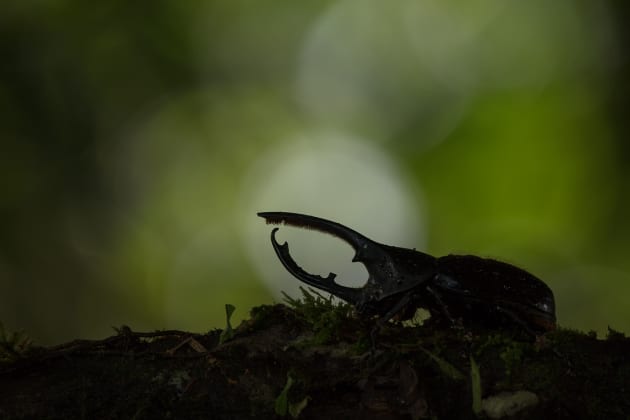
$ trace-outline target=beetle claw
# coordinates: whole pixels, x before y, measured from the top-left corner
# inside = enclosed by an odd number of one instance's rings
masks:
[[[290,254],[289,250],[289,246],[286,241],[282,244],[278,243],[275,237],[275,235],[279,228],[274,228],[271,234],[271,238],[274,249],[280,257],[281,261],[287,270],[292,273],[298,274],[302,277],[308,277],[311,281],[319,283],[324,282],[333,282],[336,277],[336,274],[331,272],[326,278],[313,274],[311,274],[302,269],[295,261]]]
[[[291,256],[289,250],[289,246],[287,242],[281,244],[277,242],[275,235],[279,228],[273,228],[271,235],[271,239],[273,247],[283,266],[293,275],[300,280],[310,285],[326,291],[335,295],[351,303],[357,303],[359,290],[339,285],[334,281],[336,274],[331,272],[326,278],[321,276],[309,273],[300,267]]]
[[[284,224],[307,229],[311,229],[332,235],[343,240],[352,246],[356,253],[354,260],[364,262],[358,257],[362,249],[366,249],[370,245],[375,243],[359,233],[349,228],[338,223],[312,216],[294,213],[282,212],[259,212],[258,216],[265,218],[267,224]]]
[[[373,241],[357,232],[338,223],[308,215],[283,212],[264,212],[257,215],[266,219],[267,224],[284,224],[302,228],[311,229],[330,234],[341,239],[349,244],[356,251],[352,261],[362,263],[368,272],[369,276],[365,285],[360,288],[353,288],[342,286],[334,282],[336,275],[332,272],[326,278],[308,273],[299,266],[290,255],[287,243],[279,244],[274,237],[278,228],[274,228],[271,234],[271,238],[274,249],[278,257],[286,269],[298,279],[310,285],[326,291],[356,306],[371,308],[370,303],[409,290],[418,284],[427,280],[434,274],[431,269],[420,275],[415,272],[419,263],[432,265],[435,259],[428,255],[413,251],[381,244]]]

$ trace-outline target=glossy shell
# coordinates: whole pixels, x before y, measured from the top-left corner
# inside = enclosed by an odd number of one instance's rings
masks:
[[[537,331],[545,331],[555,329],[556,322],[554,297],[550,288],[542,281],[526,271],[512,265],[502,262],[470,255],[451,255],[438,258],[438,275],[432,282],[439,291],[449,308],[456,308],[461,305],[466,305],[472,308],[467,315],[475,317],[475,311],[479,312],[480,306],[485,306],[488,310],[482,313],[494,313],[496,317],[501,311],[506,316],[527,324],[531,328]]]

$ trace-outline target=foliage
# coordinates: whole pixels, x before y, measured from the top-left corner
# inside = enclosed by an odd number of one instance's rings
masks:
[[[219,339],[219,343],[223,343],[231,339],[234,335],[234,331],[230,320],[235,308],[232,304],[225,304],[226,318],[226,328],[222,331]]]
[[[289,414],[293,419],[298,418],[303,409],[306,407],[310,398],[308,395],[296,403],[289,402],[289,392],[294,383],[293,377],[289,374],[287,377],[287,381],[283,389],[276,399],[275,402],[274,410],[276,414],[283,417]]]
[[[499,358],[503,361],[507,376],[509,376],[513,373],[514,369],[521,365],[525,355],[525,352],[529,349],[533,349],[531,344],[524,342],[516,341],[509,337],[501,334],[494,334],[489,336],[485,342],[479,346],[476,352],[477,355],[481,355],[485,351],[491,349],[498,351]]]
[[[306,322],[310,324],[315,334],[314,342],[318,344],[324,344],[337,337],[337,333],[342,325],[344,320],[348,318],[352,310],[352,306],[346,303],[336,301],[332,295],[325,297],[319,292],[313,289],[300,287],[302,298],[295,299],[283,292],[285,302],[297,312]]]
[[[4,327],[1,321],[0,323],[0,361],[12,361],[22,356],[26,351],[30,349],[32,342],[31,338],[23,331],[9,333]]]
[[[470,357],[470,370],[472,393],[472,409],[476,416],[481,413],[482,405],[482,398],[481,377],[479,367],[472,355]]]
[[[460,370],[444,359],[427,350],[421,346],[418,346],[418,348],[427,354],[432,360],[436,362],[442,372],[450,378],[457,381],[463,380],[464,376]]]

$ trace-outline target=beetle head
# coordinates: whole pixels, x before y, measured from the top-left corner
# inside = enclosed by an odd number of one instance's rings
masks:
[[[257,214],[266,219],[267,224],[283,224],[315,230],[333,235],[347,242],[356,252],[352,261],[364,264],[369,275],[366,283],[363,287],[355,288],[340,285],[335,282],[336,274],[332,273],[325,277],[308,273],[299,266],[290,255],[288,242],[281,244],[276,241],[275,234],[279,228],[274,228],[271,233],[272,246],[281,262],[288,271],[302,282],[330,293],[354,305],[362,311],[379,313],[388,310],[377,304],[395,295],[402,294],[434,277],[436,270],[436,260],[432,256],[413,250],[380,244],[371,240],[357,232],[338,223],[316,217],[294,213],[278,212],[266,212]]]

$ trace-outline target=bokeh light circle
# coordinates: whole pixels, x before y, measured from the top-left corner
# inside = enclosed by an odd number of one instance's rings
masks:
[[[243,190],[243,208],[246,213],[240,219],[248,221],[243,226],[244,243],[252,262],[275,297],[280,299],[282,290],[296,297],[300,283],[287,273],[274,255],[269,236],[271,229],[255,213],[262,211],[285,211],[309,214],[337,221],[350,227],[377,241],[401,246],[422,247],[423,219],[419,203],[411,198],[419,195],[411,193],[402,173],[386,155],[365,141],[338,133],[320,133],[301,136],[276,146],[260,159],[248,175]],[[302,267],[311,272],[326,275],[331,271],[338,274],[338,282],[351,286],[360,286],[368,277],[363,265],[350,263],[354,252],[348,245],[331,236],[283,226],[278,233],[279,241],[288,241],[295,259]]]

